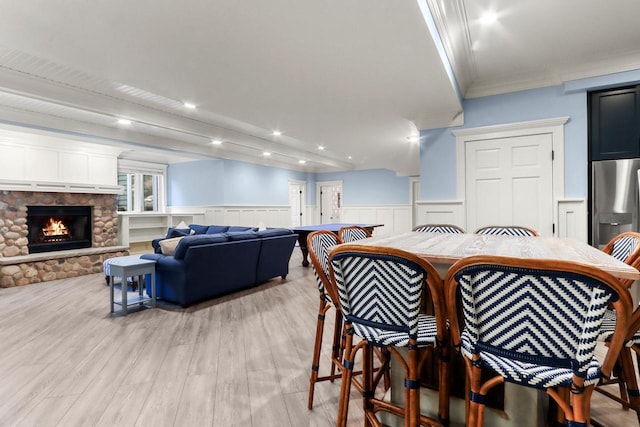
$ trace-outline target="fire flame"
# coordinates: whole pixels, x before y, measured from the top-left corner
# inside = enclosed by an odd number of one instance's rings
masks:
[[[53,218],[49,218],[49,224],[42,229],[44,236],[51,236],[68,235],[69,231],[65,225],[61,220],[57,220]]]

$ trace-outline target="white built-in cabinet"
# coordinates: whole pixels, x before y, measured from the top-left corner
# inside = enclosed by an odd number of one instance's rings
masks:
[[[80,192],[106,194],[118,194],[123,189],[117,184],[118,164],[118,155],[122,152],[121,148],[75,140],[70,136],[63,136],[24,132],[0,126],[0,158],[2,162],[0,169],[0,189],[34,191],[67,192]]]

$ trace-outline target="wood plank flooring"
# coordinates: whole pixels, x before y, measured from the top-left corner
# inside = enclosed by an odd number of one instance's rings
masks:
[[[109,291],[101,274],[0,290],[0,426],[135,426],[294,427],[307,426],[322,427],[335,425],[339,383],[320,382],[316,387],[314,410],[306,410],[309,370],[314,337],[318,296],[312,269],[302,267],[300,252],[296,248],[290,264],[290,273],[286,280],[275,279],[256,288],[220,298],[185,309],[168,305],[113,318],[109,313]],[[622,410],[597,394],[593,406],[593,414],[606,426],[637,426],[634,413]],[[354,392],[350,410],[350,427],[364,424],[359,400]],[[326,331],[332,331],[331,316],[327,316]],[[325,343],[328,350],[331,333],[325,333]],[[328,365],[325,351],[321,370]]]

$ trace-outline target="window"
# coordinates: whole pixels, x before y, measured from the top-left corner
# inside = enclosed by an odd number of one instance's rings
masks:
[[[119,160],[118,184],[124,188],[124,192],[118,196],[117,207],[118,211],[149,212],[161,212],[165,210],[165,174],[166,166],[131,161]]]

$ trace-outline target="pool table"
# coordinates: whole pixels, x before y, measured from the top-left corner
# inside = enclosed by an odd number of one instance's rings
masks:
[[[373,228],[385,225],[383,224],[366,224],[344,223],[330,223],[324,224],[303,226],[292,228],[292,231],[298,235],[298,242],[303,255],[302,265],[306,267],[309,265],[307,243],[307,238],[310,233],[320,230],[327,230],[338,234],[339,229],[346,226],[357,225],[367,229],[371,233],[373,233]]]

